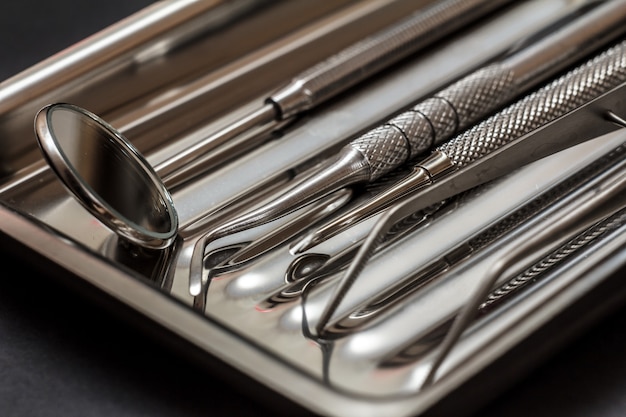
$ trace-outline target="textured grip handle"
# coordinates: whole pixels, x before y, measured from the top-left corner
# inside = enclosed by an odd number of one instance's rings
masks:
[[[494,64],[479,70],[462,79],[428,99],[416,105],[408,112],[394,118],[389,123],[400,129],[406,136],[409,142],[410,150],[410,159],[428,150],[433,146],[451,138],[455,134],[484,118],[507,103],[519,93],[514,72],[504,64]],[[409,113],[417,113],[427,119],[431,128],[430,138],[421,136],[414,117]]]
[[[490,114],[510,101],[518,92],[513,71],[505,64],[494,64],[478,70],[404,112],[391,119],[386,123],[366,133],[353,141],[350,145],[359,150],[370,163],[370,179],[374,180],[393,169],[403,164],[408,160],[426,151]]]
[[[626,81],[626,42],[621,42],[593,59],[505,109],[496,115],[473,127],[437,148],[446,154],[456,166],[461,167],[473,162],[514,139],[518,138],[580,106]]]
[[[283,119],[309,109],[378,72],[384,68],[433,43],[447,35],[511,1],[509,0],[448,0],[441,2],[436,2],[424,10],[418,11],[397,25],[365,39],[344,50],[297,76],[288,87],[272,95],[269,100],[277,106]]]

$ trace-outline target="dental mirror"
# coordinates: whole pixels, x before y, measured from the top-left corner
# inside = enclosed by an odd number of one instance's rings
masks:
[[[35,130],[38,142],[46,160],[65,186],[88,211],[118,235],[139,246],[151,249],[165,249],[175,240],[178,227],[178,219],[171,196],[154,170],[133,145],[119,132],[97,116],[75,105],[59,103],[46,106],[39,111],[35,118]]]

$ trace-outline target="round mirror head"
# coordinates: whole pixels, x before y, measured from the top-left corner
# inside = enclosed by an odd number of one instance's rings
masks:
[[[178,227],[178,219],[171,196],[154,170],[135,148],[116,130],[97,116],[77,106],[61,103],[47,106],[40,110],[35,119],[35,133],[45,158],[55,173],[81,204],[103,223],[124,238],[143,247],[157,249],[168,247],[174,241]]]

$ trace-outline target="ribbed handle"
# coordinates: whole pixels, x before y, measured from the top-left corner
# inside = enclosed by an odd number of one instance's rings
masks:
[[[494,64],[481,69],[464,78],[429,98],[391,119],[386,123],[368,132],[351,142],[351,146],[359,150],[367,159],[371,168],[371,181],[405,163],[410,159],[430,149],[435,145],[450,138],[503,106],[518,94],[515,76],[506,64]]]
[[[498,114],[473,127],[438,147],[440,151],[444,152],[459,168],[477,160],[514,139],[518,138],[580,106],[626,81],[626,42],[622,42],[558,79],[505,109]]]

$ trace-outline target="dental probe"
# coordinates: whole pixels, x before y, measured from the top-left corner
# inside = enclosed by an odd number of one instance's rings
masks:
[[[410,214],[501,176],[535,160],[626,126],[626,122],[617,116],[626,112],[626,41],[622,41],[561,77],[438,147],[425,161],[432,160],[434,154],[441,164],[459,168],[405,198],[386,211],[374,226],[333,291],[316,327],[318,333],[322,335],[345,296],[378,246],[382,238],[394,224]]]
[[[612,1],[603,6],[599,6],[561,29],[542,38],[525,48],[498,62],[479,69],[386,123],[365,133],[342,148],[336,158],[322,164],[321,168],[267,204],[243,214],[219,226],[212,234],[214,238],[259,225],[287,214],[329,193],[345,186],[373,181],[427,150],[503,106],[522,92],[599,47],[618,31],[625,31],[623,21],[626,16],[626,2]]]
[[[447,35],[485,16],[499,7],[511,2],[511,0],[447,0],[442,2],[438,1],[412,14],[407,18],[392,26],[362,40],[325,60],[293,78],[291,82],[266,99],[264,105],[224,128],[187,148],[155,166],[155,170],[170,184],[178,184],[188,179],[199,171],[198,166],[203,162],[200,157],[248,131],[254,128],[264,126],[276,126],[297,115],[314,107],[413,53],[432,44]]]
[[[373,152],[384,166],[385,173],[449,138],[488,115],[505,104],[518,94],[541,82],[570,63],[596,49],[605,43],[623,33],[625,29],[623,22],[626,17],[626,2],[609,2],[584,16],[518,54],[468,76],[427,100],[390,120],[384,125],[368,133],[349,145],[364,154],[369,166],[376,164],[367,154]],[[373,198],[353,208],[306,235],[293,245],[292,253],[301,253],[357,223],[387,208],[395,201],[415,189],[432,182],[435,176],[446,172],[430,171],[424,167],[416,166],[411,173]],[[370,150],[374,145],[384,146],[391,141],[393,149],[401,148],[402,155],[394,155],[391,164],[383,160],[377,149]],[[369,182],[379,178],[382,174],[370,175]]]

